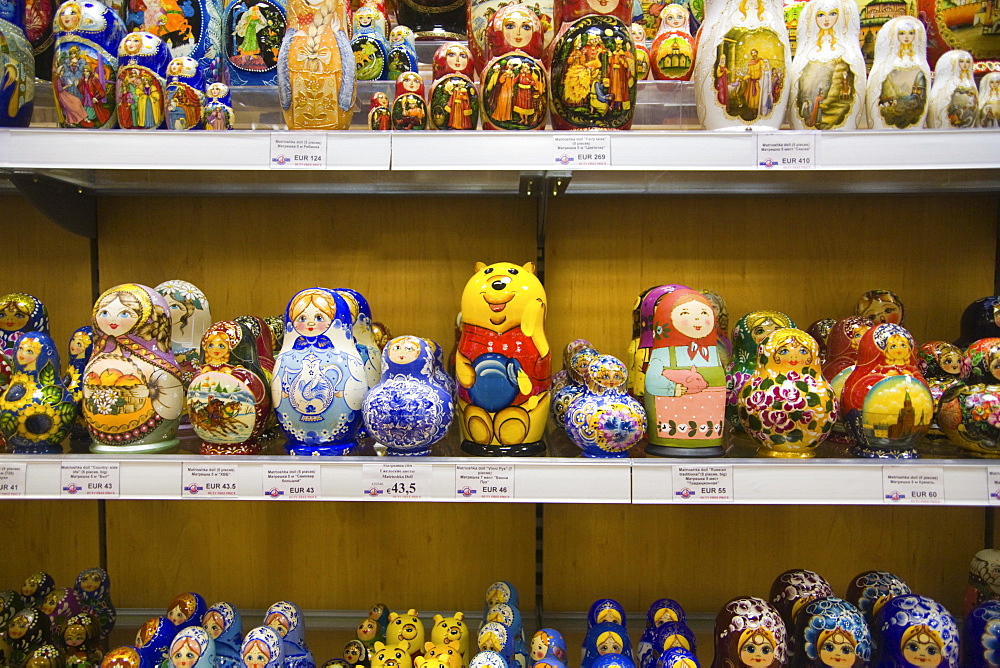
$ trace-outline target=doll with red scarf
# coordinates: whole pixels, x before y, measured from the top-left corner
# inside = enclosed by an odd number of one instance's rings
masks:
[[[647,453],[661,456],[714,456],[724,454],[723,432],[726,392],[726,375],[718,355],[715,316],[711,303],[699,292],[688,289],[678,289],[664,296],[656,305],[653,320],[654,340],[645,379],[644,401],[649,423]]]

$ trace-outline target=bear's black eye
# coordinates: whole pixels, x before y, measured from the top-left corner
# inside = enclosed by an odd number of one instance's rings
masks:
[[[513,268],[509,268],[507,272],[512,275],[516,275],[520,272],[518,270]]]
[[[489,267],[484,270],[484,274],[489,274],[493,272],[495,268]]]

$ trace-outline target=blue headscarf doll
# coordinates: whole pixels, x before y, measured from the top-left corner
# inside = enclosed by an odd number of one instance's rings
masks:
[[[209,607],[202,621],[202,626],[215,641],[215,663],[218,668],[240,668],[242,664],[240,649],[242,642],[242,625],[240,613],[234,606],[224,602],[219,602]]]
[[[304,621],[297,605],[287,601],[280,601],[270,606],[265,615],[265,624],[275,630],[282,638],[282,643],[285,668],[315,668],[315,661],[305,641]]]

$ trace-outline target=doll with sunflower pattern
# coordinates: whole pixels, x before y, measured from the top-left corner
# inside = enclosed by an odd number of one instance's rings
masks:
[[[8,452],[20,454],[49,454],[62,452],[61,444],[77,414],[77,407],[60,374],[60,359],[55,345],[48,333],[32,332],[23,335],[17,342],[14,357],[14,372],[9,385],[0,398],[0,430],[6,438]]]

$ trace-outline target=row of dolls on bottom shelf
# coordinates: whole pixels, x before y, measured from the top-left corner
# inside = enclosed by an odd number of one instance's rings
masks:
[[[89,568],[80,573],[71,588],[56,587],[54,579],[46,572],[37,572],[28,577],[17,591],[11,590],[0,591],[0,665],[16,668],[57,668],[80,665],[97,666],[108,646],[107,639],[115,625],[117,613],[110,594],[111,583],[107,573],[102,568]]]

